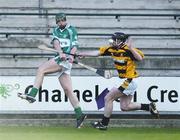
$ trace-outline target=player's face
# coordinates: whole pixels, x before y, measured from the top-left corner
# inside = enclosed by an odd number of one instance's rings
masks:
[[[124,44],[124,42],[120,40],[117,40],[117,39],[113,41],[112,46],[118,49],[119,48],[121,48]]]
[[[61,27],[65,27],[67,23],[66,20],[59,20],[57,23],[58,26]]]

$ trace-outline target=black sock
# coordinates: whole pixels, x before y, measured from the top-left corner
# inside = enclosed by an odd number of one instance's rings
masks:
[[[149,111],[149,104],[141,104],[141,110],[144,110]]]
[[[106,126],[110,123],[109,122],[110,118],[103,116],[103,117],[101,121],[102,124]]]

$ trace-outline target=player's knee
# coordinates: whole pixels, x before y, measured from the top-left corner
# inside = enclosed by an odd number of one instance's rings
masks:
[[[129,110],[125,107],[126,108],[122,107],[121,106],[121,111],[127,111]]]
[[[111,98],[109,98],[111,97],[107,94],[104,99],[105,102],[109,102]]]
[[[115,100],[115,98],[114,93],[116,89],[114,88],[112,88],[105,97],[105,99],[104,97],[105,102],[111,102]]]
[[[46,72],[45,71],[43,67],[38,67],[37,72],[38,74],[42,74]]]
[[[109,102],[115,101],[114,100],[114,99],[111,93],[109,93],[105,96],[104,101],[108,103]]]
[[[121,111],[129,111],[129,107],[127,106],[123,106],[122,104],[121,109]]]

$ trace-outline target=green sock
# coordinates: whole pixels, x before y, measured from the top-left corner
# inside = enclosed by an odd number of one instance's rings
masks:
[[[78,107],[74,109],[75,113],[77,119],[80,118],[81,114],[82,116],[82,111],[80,107]]]
[[[29,93],[27,94],[30,96],[35,97],[37,95],[38,91],[38,89],[34,87],[33,87]]]

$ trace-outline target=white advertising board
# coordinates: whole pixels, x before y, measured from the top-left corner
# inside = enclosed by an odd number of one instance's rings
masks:
[[[72,111],[73,109],[69,101],[65,96],[63,91],[56,76],[45,76],[42,87],[39,89],[39,93],[36,98],[38,100],[32,104],[28,103],[28,102],[17,97],[17,92],[28,92],[31,88],[34,81],[35,76],[0,76],[0,111]],[[161,111],[180,111],[180,77],[140,77],[135,80],[138,86],[137,90],[134,97],[133,101],[141,103],[148,103],[152,101],[156,102],[157,108]],[[119,87],[123,80],[118,78],[114,77],[108,80],[100,77],[89,77],[87,76],[83,77],[77,76],[73,76],[72,79],[74,93],[79,97],[81,107],[85,111],[96,111],[98,110],[96,105],[95,98],[98,95],[107,87],[110,89],[113,87]],[[113,111],[120,111],[120,105],[118,101],[114,101],[114,106]]]

